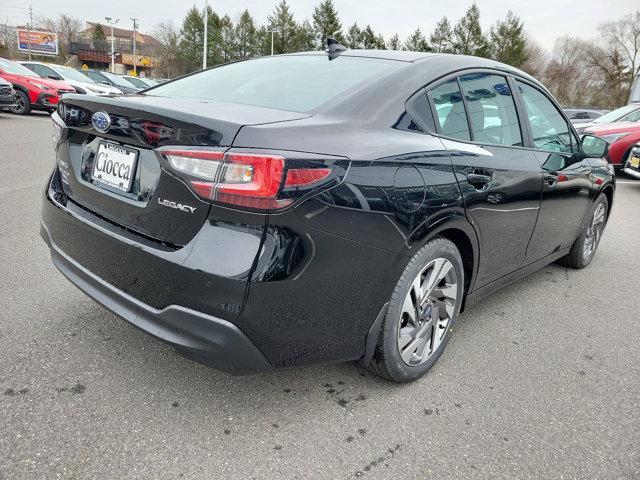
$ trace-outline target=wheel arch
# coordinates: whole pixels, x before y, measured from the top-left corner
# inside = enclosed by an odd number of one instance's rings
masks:
[[[609,217],[611,212],[614,201],[614,187],[612,183],[608,183],[601,189],[599,193],[601,193],[605,195],[608,201],[607,219],[607,221]]]
[[[24,93],[30,98],[29,91],[23,86],[19,84],[13,83],[13,86],[14,90],[23,92]]]
[[[409,250],[411,255],[429,241],[436,237],[443,237],[455,244],[462,258],[464,270],[465,280],[464,288],[465,298],[463,299],[462,310],[464,310],[466,295],[473,287],[477,271],[479,255],[479,242],[475,231],[464,215],[455,215],[432,223],[429,227],[422,229],[423,234],[417,233],[408,240]]]

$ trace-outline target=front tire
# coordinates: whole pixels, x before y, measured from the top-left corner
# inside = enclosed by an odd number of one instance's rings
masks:
[[[11,111],[15,114],[21,115],[25,115],[30,113],[31,109],[29,96],[24,92],[20,90],[16,90],[16,104]]]
[[[608,217],[608,199],[604,194],[600,194],[593,203],[586,217],[586,220],[570,251],[566,256],[561,258],[558,262],[566,266],[576,269],[581,269],[590,264],[594,256],[602,236]]]
[[[382,323],[373,357],[367,368],[385,379],[397,382],[409,382],[422,376],[435,364],[445,348],[461,307],[464,290],[464,269],[460,254],[454,243],[444,238],[435,238],[423,246],[409,262],[392,294],[385,318]]]

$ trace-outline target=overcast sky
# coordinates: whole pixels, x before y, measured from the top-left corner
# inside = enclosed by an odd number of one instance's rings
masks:
[[[528,33],[547,49],[551,49],[556,38],[562,35],[569,35],[587,38],[595,36],[598,23],[615,19],[640,7],[639,0],[521,0],[514,2],[499,0],[478,0],[482,25],[487,28],[498,19],[502,18],[510,8],[523,19]],[[430,33],[438,20],[445,14],[454,24],[472,2],[456,0],[334,0],[345,29],[355,21],[362,26],[368,24],[387,38],[397,32],[402,40],[418,26],[425,33]],[[150,33],[158,22],[170,20],[179,26],[186,12],[194,2],[179,0],[108,0],[30,0],[34,13],[54,16],[60,13],[70,14],[83,20],[96,21],[108,16],[119,18],[122,28],[131,28],[131,17],[138,17],[142,32]],[[234,20],[246,6],[258,23],[265,23],[277,0],[218,0],[210,3],[216,12],[230,15]],[[28,17],[28,0],[17,2],[9,0],[0,0],[0,23],[8,20],[10,24],[26,23]],[[288,0],[296,20],[310,19],[314,7],[320,0]],[[195,4],[201,7],[205,6],[203,0]]]

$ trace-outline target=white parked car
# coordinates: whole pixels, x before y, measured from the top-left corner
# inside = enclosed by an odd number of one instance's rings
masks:
[[[44,63],[35,61],[22,61],[21,64],[28,68],[41,77],[56,80],[61,80],[74,87],[77,93],[92,95],[99,95],[122,94],[122,91],[112,86],[100,84],[91,80],[80,72],[71,67],[55,64]]]

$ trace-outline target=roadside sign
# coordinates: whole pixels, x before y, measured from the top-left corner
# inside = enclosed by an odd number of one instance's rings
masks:
[[[33,54],[40,55],[47,55],[58,56],[58,43],[57,34],[53,32],[33,30],[30,31],[21,27],[17,28],[18,44],[18,50],[21,52],[28,53],[29,51]]]

